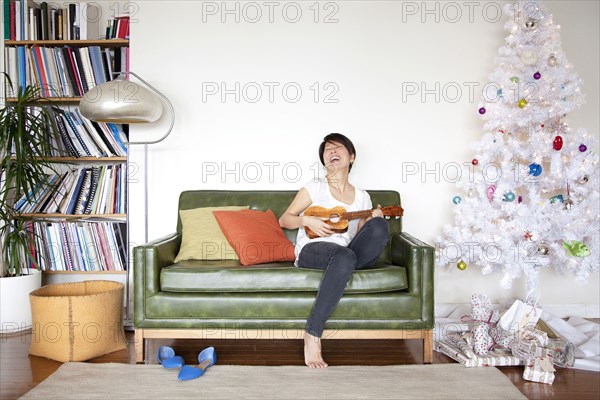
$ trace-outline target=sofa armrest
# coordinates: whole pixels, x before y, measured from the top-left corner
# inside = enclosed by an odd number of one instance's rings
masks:
[[[144,319],[144,311],[145,299],[156,294],[160,291],[160,275],[161,269],[172,264],[178,252],[181,245],[181,234],[174,233],[140,246],[136,246],[133,250],[134,260],[133,264],[134,290],[134,324],[136,325]]]
[[[421,329],[432,329],[434,324],[434,248],[406,233],[402,232],[393,235],[391,246],[392,264],[406,268],[409,288],[408,289],[409,293],[420,298],[422,305],[422,320],[425,325]]]

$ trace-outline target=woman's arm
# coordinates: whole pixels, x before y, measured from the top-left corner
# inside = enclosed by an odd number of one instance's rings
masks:
[[[360,219],[358,223],[358,230],[356,231],[360,231],[366,222],[373,218],[378,217],[383,217],[383,213],[381,210],[381,205],[378,205],[377,208],[372,211],[372,215],[369,217]]]
[[[280,226],[287,229],[296,229],[305,226],[309,227],[316,234],[323,237],[328,236],[334,233],[331,229],[331,227],[318,217],[310,216],[300,216],[301,213],[309,207],[312,203],[309,193],[305,188],[301,188],[300,190],[285,212],[280,216],[279,221]]]
[[[281,227],[288,229],[296,229],[304,226],[302,222],[302,218],[299,214],[303,212],[307,208],[311,205],[312,201],[308,192],[305,188],[301,188],[295,197],[286,210],[279,219],[279,223]]]

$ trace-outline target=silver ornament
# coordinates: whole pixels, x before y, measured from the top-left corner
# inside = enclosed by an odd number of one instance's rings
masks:
[[[532,31],[536,29],[538,25],[538,21],[532,18],[529,18],[525,23],[525,28],[530,31]]]
[[[564,201],[563,205],[563,209],[567,210],[571,210],[573,206],[574,203],[568,196]]]
[[[557,59],[555,55],[553,54],[551,54],[548,59],[547,62],[549,66],[553,67],[557,65]]]
[[[585,184],[589,181],[589,177],[586,175],[583,176],[576,181],[580,184]]]
[[[534,51],[529,50],[523,52],[520,57],[524,64],[529,65],[533,65],[537,63],[537,57]]]
[[[544,243],[540,243],[538,246],[537,251],[539,254],[544,255],[544,256],[549,255],[550,251],[549,247],[545,244]]]

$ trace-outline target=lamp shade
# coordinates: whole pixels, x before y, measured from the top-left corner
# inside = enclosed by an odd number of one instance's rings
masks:
[[[162,113],[162,105],[159,99],[153,92],[142,86],[134,82],[122,79],[117,79],[98,85],[85,93],[80,103],[80,110],[83,116],[93,121],[111,123],[121,123],[125,124],[138,123],[149,123],[157,121],[160,117]]]

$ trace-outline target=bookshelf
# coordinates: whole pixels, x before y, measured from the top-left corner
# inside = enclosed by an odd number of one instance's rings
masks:
[[[51,142],[52,153],[43,158],[53,166],[48,173],[48,184],[31,190],[29,198],[15,199],[18,213],[13,217],[24,220],[36,240],[32,253],[44,273],[44,283],[55,283],[92,279],[113,279],[127,283],[129,253],[127,204],[128,126],[90,122],[79,113],[78,105],[84,93],[96,85],[112,80],[115,72],[127,71],[129,55],[128,22],[122,17],[107,20],[106,34],[109,38],[94,39],[103,29],[98,25],[88,24],[84,13],[96,3],[64,3],[63,9],[51,9],[52,5],[27,2],[28,13],[9,12],[11,19],[5,22],[3,49],[5,62],[2,66],[13,82],[4,81],[3,101],[8,105],[17,101],[13,94],[19,87],[35,86],[40,88],[42,95],[40,103],[51,112],[57,129],[42,140]],[[3,2],[4,7],[13,6],[15,2]]]

